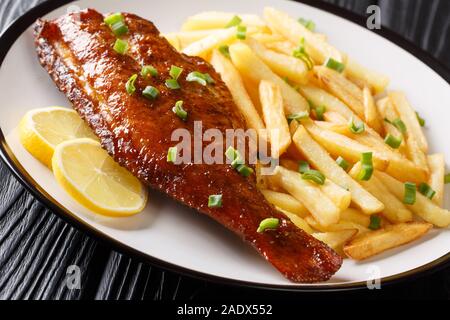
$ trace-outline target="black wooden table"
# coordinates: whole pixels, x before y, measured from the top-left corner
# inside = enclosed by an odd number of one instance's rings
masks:
[[[212,283],[172,273],[116,252],[106,245],[95,240],[75,229],[52,213],[32,197],[9,173],[4,164],[0,160],[0,299],[144,299],[161,300],[184,299],[219,299],[223,300],[244,298],[263,299],[314,299],[320,294],[306,293],[286,293],[231,287]],[[391,29],[430,53],[450,69],[450,0],[321,0],[344,8],[364,16],[368,5],[377,3],[381,8],[382,25]],[[445,269],[424,277],[403,283],[386,287],[381,290],[340,293],[326,293],[329,298],[433,298],[450,299],[450,269]],[[0,30],[2,31],[16,18],[44,0],[0,0]],[[81,282],[80,289],[68,289],[66,282],[66,270],[69,265],[78,265],[81,271]]]

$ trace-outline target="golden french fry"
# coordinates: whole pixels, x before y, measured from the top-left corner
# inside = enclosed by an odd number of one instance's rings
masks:
[[[309,106],[306,100],[295,90],[291,87],[282,79],[270,70],[270,69],[248,46],[243,43],[237,43],[230,46],[229,49],[233,63],[240,72],[253,81],[258,83],[262,80],[270,81],[279,86],[283,97],[284,105],[284,110],[287,115],[308,110]]]
[[[288,170],[282,167],[276,167],[274,176],[278,181],[282,188],[288,192],[298,200],[314,215],[315,219],[325,226],[327,226],[338,222],[339,218],[339,208],[322,192],[318,186],[311,182],[302,179],[301,175],[296,172]]]
[[[366,233],[355,238],[343,247],[346,255],[356,260],[363,260],[390,249],[397,247],[415,240],[427,233],[432,227],[432,225],[428,223],[416,222],[411,222],[407,223],[402,223],[394,225],[389,225],[377,231]]]
[[[409,103],[404,93],[400,92],[390,92],[389,97],[398,113],[401,119],[405,124],[407,128],[406,134],[408,138],[412,138],[416,140],[419,147],[426,154],[428,150],[428,144],[424,134],[418,120],[415,112]]]
[[[370,218],[368,215],[364,214],[359,210],[352,208],[348,208],[340,212],[340,221],[347,221],[355,223],[363,226],[367,228],[369,227],[370,223]]]
[[[345,189],[335,183],[331,180],[330,179],[326,179],[323,185],[320,186],[321,191],[331,199],[334,203],[340,210],[344,210],[348,208],[351,202],[351,193]]]
[[[262,45],[252,38],[248,38],[246,42],[256,55],[266,63],[275,73],[281,77],[287,77],[288,79],[297,83],[306,83],[307,81],[308,68],[303,60],[267,49]]]
[[[172,43],[172,39],[176,39],[177,43],[179,44],[179,48],[183,49],[193,43],[213,34],[218,31],[222,30],[224,29],[210,29],[206,30],[186,31],[184,31],[164,34],[162,35]]]
[[[335,183],[350,191],[352,196],[352,201],[366,214],[371,214],[382,211],[384,209],[384,205],[377,199],[368,192],[359,184],[348,175],[330,156],[324,148],[311,138],[303,126],[299,126],[293,137],[293,141],[296,146],[312,165],[323,173],[329,179]]]
[[[347,79],[344,75],[336,71],[326,67],[322,66],[317,66],[313,68],[314,72],[318,77],[329,92],[330,92],[341,100],[357,114],[359,118],[364,119],[364,113],[363,94],[361,89],[353,83]]]
[[[310,234],[312,234],[314,231],[303,218],[295,214],[283,209],[276,207],[276,209],[288,217],[293,224],[299,228]]]
[[[360,181],[360,184],[368,191],[384,204],[385,207],[383,211],[384,216],[391,222],[394,223],[407,222],[412,220],[412,212],[399,200],[392,194],[389,190],[376,176],[372,176],[369,181]],[[349,172],[349,175],[356,179],[361,169],[361,163],[357,162]]]
[[[365,87],[363,90],[363,98],[364,114],[364,118],[367,124],[377,132],[382,135],[383,131],[382,125],[381,123],[376,106],[375,105],[372,95],[369,88]]]
[[[376,94],[383,92],[389,83],[389,79],[388,77],[366,68],[358,63],[353,59],[351,57],[347,57],[346,72],[350,77],[360,79],[368,83],[374,90]]]
[[[289,170],[296,171],[298,171],[299,165],[299,163],[298,162],[291,159],[282,158],[281,160],[280,158],[280,165]]]
[[[315,121],[314,123],[319,127],[325,130],[332,131],[342,135],[344,135],[350,138],[354,137],[353,136],[347,125],[337,123],[321,121]],[[328,121],[329,117],[327,117],[327,114],[331,114],[331,112],[328,112],[324,114],[324,118]]]
[[[428,169],[429,171],[426,154],[423,152],[419,145],[417,140],[411,135],[407,135],[406,142],[406,150],[408,158],[418,167],[425,171],[428,175]]]
[[[261,191],[269,203],[270,201],[274,206],[286,211],[290,212],[300,217],[306,217],[309,213],[305,206],[295,198],[289,194],[274,191],[266,189],[262,189]]]
[[[264,43],[265,47],[274,51],[287,55],[292,56],[294,51],[296,48],[291,42],[287,41],[277,41],[275,42],[266,42]]]
[[[450,212],[447,210],[439,207],[432,201],[418,192],[416,194],[416,202],[412,205],[406,205],[407,209],[408,208],[424,220],[433,224],[439,227],[447,227],[450,223]],[[397,198],[401,201],[403,201],[405,189],[404,184],[387,174],[383,172],[377,171],[375,169],[375,175]]]
[[[228,44],[233,41],[236,37],[237,29],[236,27],[226,29],[222,29],[208,35],[208,36],[190,44],[190,45],[182,49],[182,53],[192,56],[199,56],[204,58],[214,49],[222,45]]]
[[[358,233],[358,229],[347,229],[349,230],[344,230],[331,232],[313,233],[312,236],[319,240],[323,242],[340,254],[343,255],[343,245],[349,241]]]
[[[430,186],[436,193],[432,199],[437,205],[442,207],[443,203],[444,193],[444,186],[445,166],[445,162],[444,155],[440,153],[436,154],[428,155],[428,163],[430,170],[430,176],[428,182]]]
[[[180,51],[182,47],[179,39],[175,33],[171,34],[168,34],[164,35],[165,39],[178,51]]]
[[[265,128],[264,124],[252,102],[245,88],[242,80],[238,72],[229,59],[228,59],[216,50],[212,53],[211,63],[216,71],[220,74],[222,79],[225,83],[233,96],[233,100],[245,119],[248,127],[254,129],[258,132]]]
[[[313,228],[321,232],[333,232],[352,229],[356,229],[358,232],[358,234],[362,234],[370,231],[370,229],[369,229],[364,226],[354,222],[350,221],[342,220],[337,223],[329,225],[330,226],[324,226],[317,222],[312,216],[308,216],[303,219]]]
[[[213,11],[209,12],[202,12],[188,18],[183,25],[181,29],[184,31],[202,30],[209,29],[226,28],[227,24],[232,20],[234,16],[238,15],[241,20],[243,25],[250,26],[257,28],[261,31],[268,31],[267,27],[263,20],[259,16],[251,14],[241,14],[225,12],[220,12]]]
[[[278,42],[285,40],[284,39],[281,35],[265,33],[256,33],[252,35],[252,38],[263,44],[268,48],[269,48],[270,44]]]
[[[279,158],[281,154],[285,152],[291,143],[291,137],[287,120],[283,110],[283,100],[281,94],[280,88],[276,85],[268,81],[262,80],[259,87],[260,99],[262,107],[263,117],[267,127],[269,139],[271,146],[271,156],[275,158]]]
[[[264,18],[267,22],[268,25],[274,32],[282,35],[294,44],[297,45],[301,38],[305,38],[306,50],[316,63],[321,64],[325,62],[330,57],[343,63],[345,59],[344,55],[335,48],[329,44],[320,36],[318,36],[309,30],[285,13],[269,7],[264,8]]]

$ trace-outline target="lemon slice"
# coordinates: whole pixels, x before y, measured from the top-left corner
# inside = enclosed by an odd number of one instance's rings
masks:
[[[114,161],[102,147],[99,142],[86,138],[80,138],[63,142],[56,147],[54,153],[52,160],[52,166],[55,177],[57,181],[62,187],[66,191],[77,201],[89,209],[97,213],[110,216],[128,216],[142,211],[146,204],[147,198],[147,190],[138,179],[134,177],[131,173]]]
[[[59,143],[72,139],[87,137],[85,138],[97,139],[95,135],[84,121],[80,117],[75,110],[59,107],[49,107],[45,108],[35,109],[26,113],[22,119],[19,126],[19,132],[20,140],[25,149],[45,165],[51,168],[51,162],[54,149]]]

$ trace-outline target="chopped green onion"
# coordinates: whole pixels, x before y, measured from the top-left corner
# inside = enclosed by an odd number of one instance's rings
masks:
[[[303,38],[301,38],[299,46],[293,51],[293,55],[294,57],[302,60],[306,65],[308,69],[309,70],[311,70],[313,68],[314,64],[310,57],[307,53],[305,47],[305,39]]]
[[[183,71],[183,68],[173,65],[172,65],[170,69],[169,74],[173,80],[174,79],[177,80],[180,75]]]
[[[155,99],[159,96],[159,92],[160,93],[158,89],[152,86],[148,86],[143,90],[142,95],[145,97],[149,99]]]
[[[239,16],[235,15],[227,24],[225,27],[225,28],[229,28],[240,25],[242,21],[242,20]]]
[[[183,109],[183,102],[184,101],[180,100],[176,102],[174,108],[173,106],[172,110],[178,117],[184,121],[186,120],[188,115],[187,111]]]
[[[416,111],[415,114],[416,112],[416,116],[419,123],[421,127],[424,127],[425,125],[425,121],[424,119],[420,117],[419,113]]]
[[[340,167],[346,171],[347,169],[348,171],[349,165],[349,164],[345,159],[340,156],[336,159],[336,162]]]
[[[304,173],[309,170],[310,170],[310,166],[309,166],[308,162],[301,160],[299,162],[298,170],[300,173]]]
[[[406,182],[404,185],[404,196],[403,203],[407,204],[412,205],[415,203],[416,199],[416,184],[411,182]]]
[[[265,218],[265,219],[261,221],[257,230],[258,233],[262,233],[267,229],[274,229],[278,228],[279,224],[279,219],[277,218]]]
[[[125,86],[126,88],[127,93],[131,95],[134,94],[135,90],[136,90],[135,86],[135,82],[138,76],[137,74],[133,74],[128,80]]]
[[[124,19],[123,15],[119,12],[110,15],[105,18],[104,21],[107,25],[112,25],[118,22],[124,21]]]
[[[370,223],[368,227],[368,228],[372,230],[376,230],[380,228],[381,226],[381,219],[380,217],[376,215],[372,215],[371,217],[370,215]]]
[[[299,121],[303,119],[305,119],[309,117],[309,112],[307,111],[303,111],[299,112],[296,113],[292,114],[291,114],[287,116],[288,123],[289,123],[293,120]]]
[[[236,169],[242,176],[247,177],[253,173],[254,172],[252,168],[249,167],[244,164],[241,164],[236,166]]]
[[[345,67],[346,66],[342,63],[330,57],[326,60],[325,65],[325,66],[338,72],[341,73],[344,71]]]
[[[299,17],[298,22],[304,26],[309,30],[313,32],[314,32],[316,26],[314,22],[311,20],[306,19],[302,18],[300,18]]]
[[[385,138],[385,143],[389,145],[391,147],[395,149],[398,149],[400,146],[402,142],[402,138],[401,137],[397,138],[394,136],[390,134],[388,134]]]
[[[157,69],[150,65],[145,65],[141,70],[141,74],[143,77],[147,77],[149,75],[153,77],[154,77],[158,75],[158,73]]]
[[[405,123],[399,118],[392,120],[390,123],[396,127],[402,134],[404,134],[408,131],[407,130]]]
[[[431,200],[434,196],[437,193],[426,183],[421,183],[418,188],[419,192],[423,195],[430,199]]]
[[[246,26],[240,25],[237,28],[237,30],[236,37],[241,40],[245,40],[246,38],[246,33],[247,29]]]
[[[111,25],[110,26],[111,30],[113,31],[114,35],[118,37],[128,33],[128,28],[126,24],[122,21],[119,21],[115,23]]]
[[[231,162],[231,166],[236,169],[238,166],[244,164],[243,160],[238,150],[237,150],[230,146],[227,150],[226,149],[225,155]]]
[[[349,125],[348,126],[351,132],[355,134],[359,134],[365,131],[365,126],[363,122],[359,122],[358,124],[354,122],[354,118],[352,116],[349,121]]]
[[[175,79],[167,79],[165,82],[166,87],[173,90],[178,89],[180,89],[181,88],[177,80]]]
[[[210,195],[208,198],[208,207],[211,208],[218,208],[222,207],[222,195],[220,194],[216,194],[218,195]]]
[[[449,184],[450,182],[450,174],[446,174],[444,177],[444,184]]]
[[[229,46],[227,45],[223,45],[218,48],[219,52],[227,58],[230,59],[231,57],[230,58]]]
[[[177,159],[177,155],[178,151],[176,145],[175,147],[171,147],[168,149],[167,158],[167,162],[175,163],[176,159]]]
[[[325,182],[325,176],[320,172],[316,170],[310,169],[306,171],[301,175],[302,179],[306,180],[310,180],[320,185],[323,185]]]
[[[366,152],[361,154],[361,170],[358,176],[358,179],[361,180],[366,181],[370,180],[371,177],[373,173],[372,153],[373,152]]]
[[[315,107],[314,112],[315,110],[315,115],[317,120],[319,120],[323,121],[324,119],[324,117],[323,116],[326,111],[326,107],[325,105],[322,105]]]
[[[193,71],[188,74],[186,78],[186,81],[191,82],[197,82],[202,85],[205,86],[208,84],[214,83],[214,81],[211,76],[207,73],[202,73],[197,71]]]
[[[113,49],[118,53],[123,55],[124,54],[127,52],[128,48],[128,43],[125,41],[120,39],[116,39]]]

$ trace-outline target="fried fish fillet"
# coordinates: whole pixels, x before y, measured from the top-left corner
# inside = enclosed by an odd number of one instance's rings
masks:
[[[193,135],[195,121],[202,121],[203,130],[215,127],[225,134],[226,129],[245,128],[245,124],[227,88],[213,68],[201,58],[187,56],[179,53],[162,37],[152,23],[133,14],[123,13],[129,32],[121,38],[129,43],[127,54],[119,54],[113,48],[116,38],[104,20],[105,16],[95,10],[89,9],[80,12],[68,14],[52,21],[38,20],[35,27],[35,42],[39,60],[59,89],[65,94],[81,117],[86,121],[101,141],[102,145],[113,158],[151,188],[161,190],[176,200],[214,219],[249,243],[283,275],[294,282],[315,282],[327,280],[338,270],[342,263],[342,258],[327,246],[296,227],[268,203],[256,187],[255,176],[243,177],[228,164],[187,163],[176,165],[166,160],[168,149],[177,144],[170,139],[174,130],[183,128]],[[139,76],[135,84],[136,92],[132,95],[126,92],[125,84],[132,75],[139,74],[144,65],[152,65],[158,72],[158,76],[146,78]],[[169,71],[172,64],[184,69],[178,81],[182,88],[173,90],[165,87],[165,80],[170,78]],[[194,71],[210,74],[215,83],[204,86],[196,82],[186,81],[186,75]],[[279,228],[261,233],[256,232],[260,222],[267,217],[280,218]],[[189,117],[184,121],[175,115],[172,108],[181,99]],[[213,194],[222,194],[222,208],[208,208],[208,197]],[[160,96],[152,100],[140,94],[150,84],[160,91]]]

